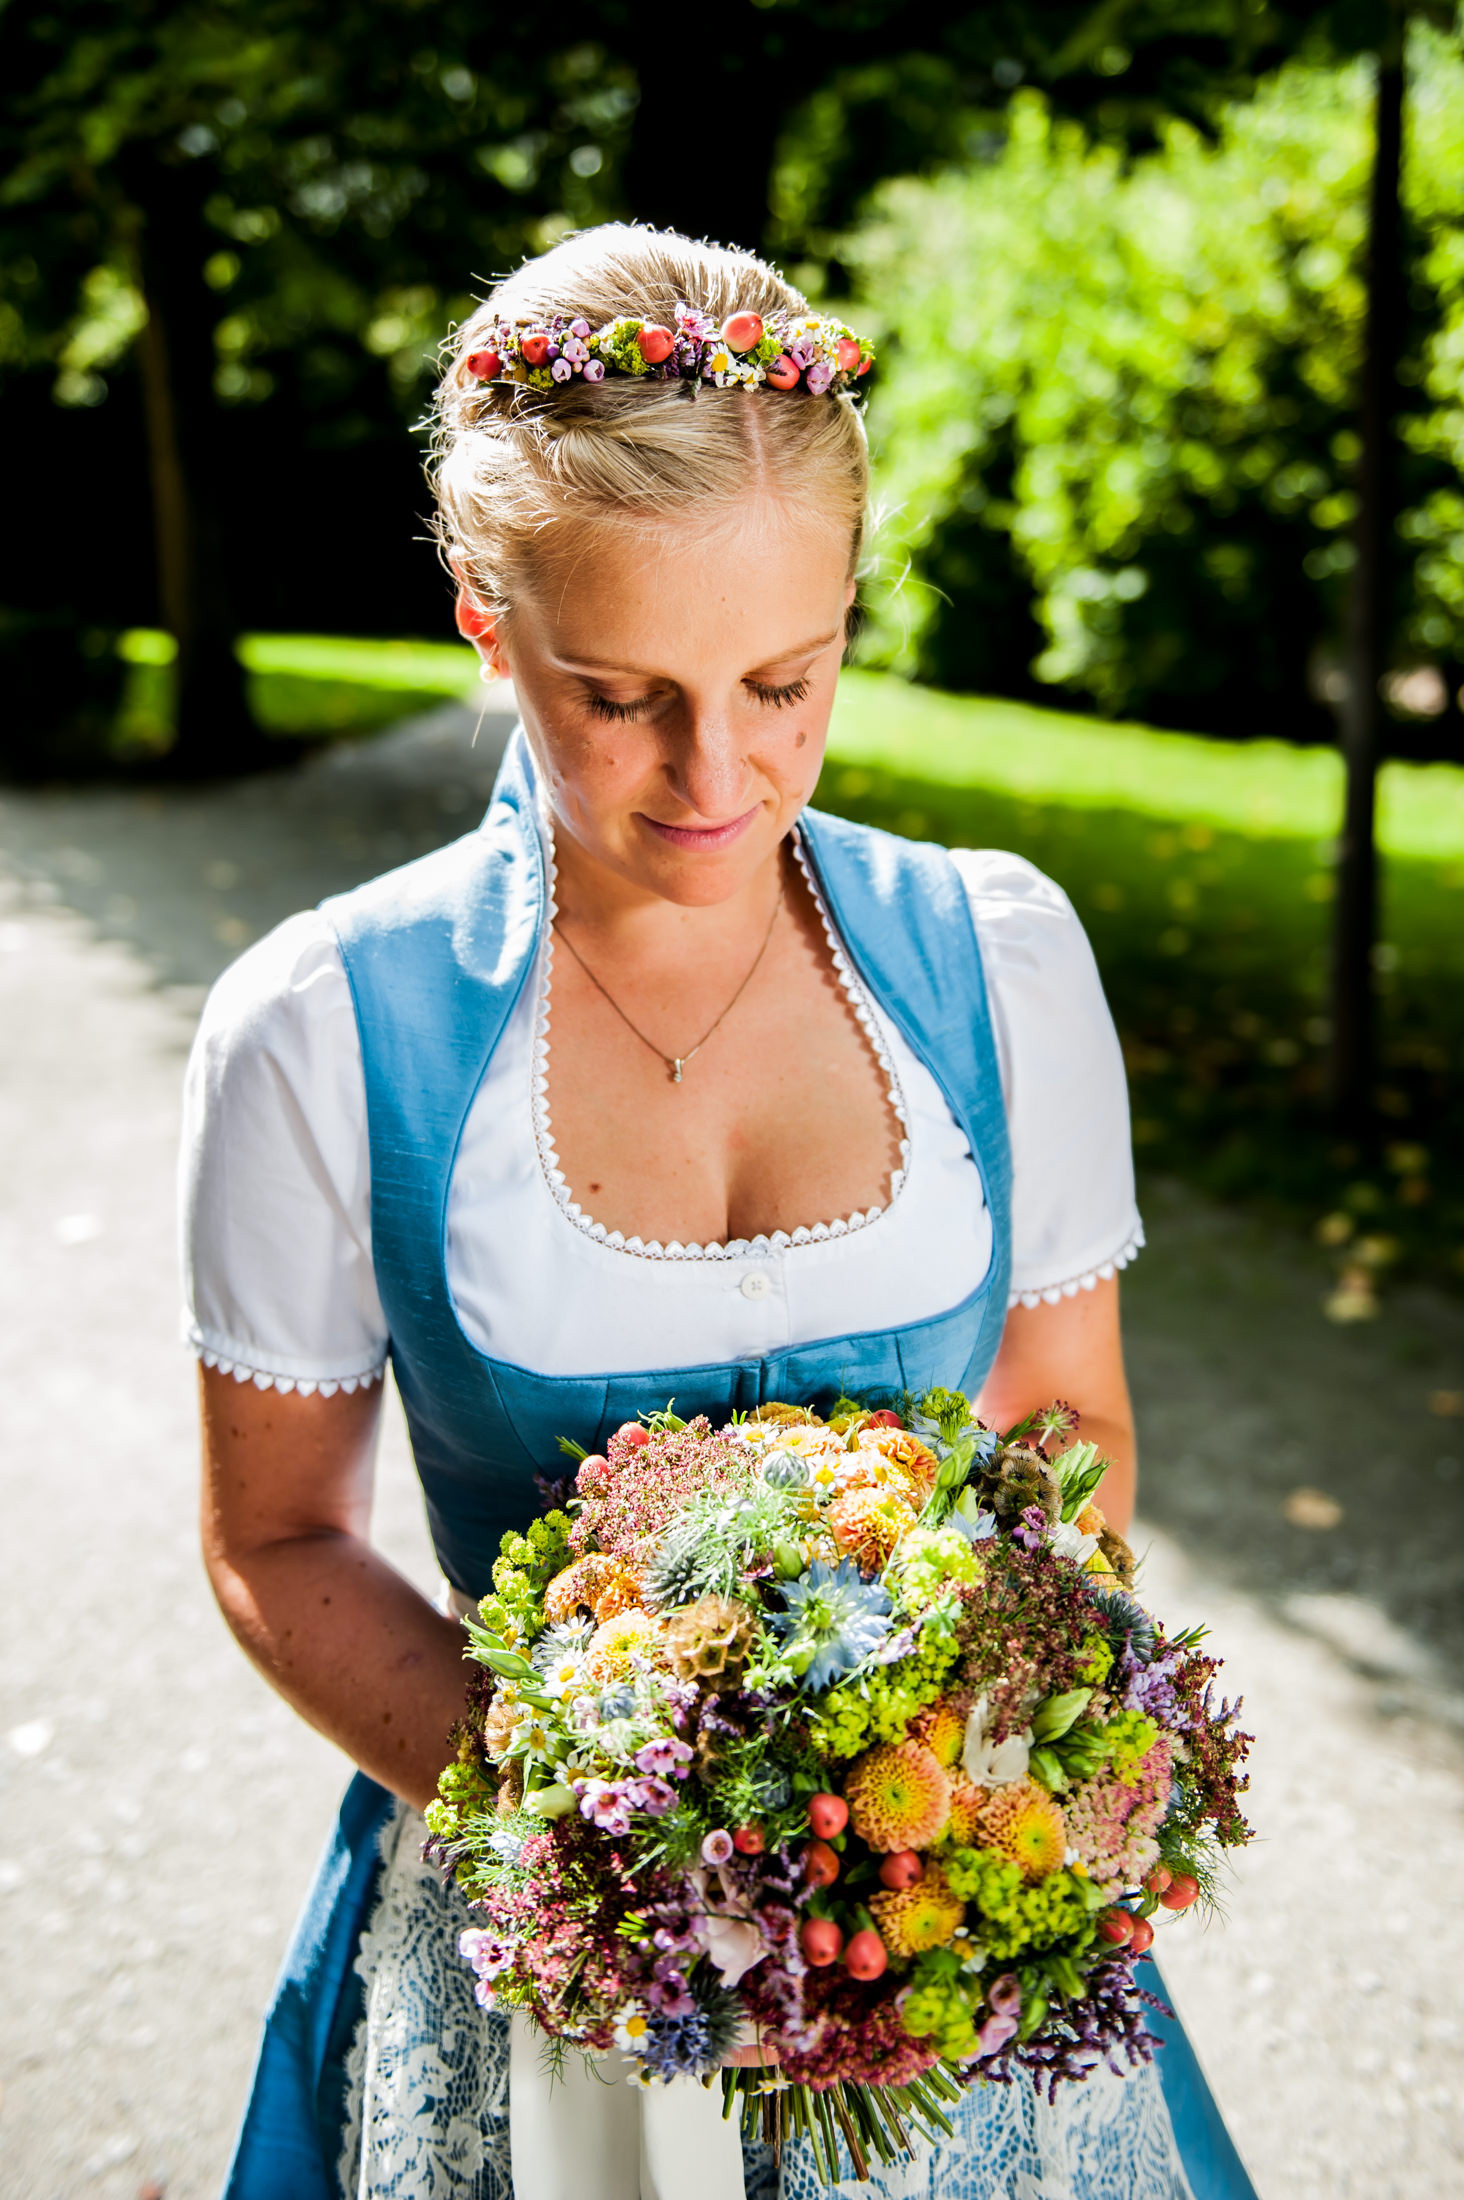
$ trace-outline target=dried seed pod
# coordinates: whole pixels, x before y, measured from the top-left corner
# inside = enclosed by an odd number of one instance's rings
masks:
[[[746,1603],[711,1593],[678,1610],[665,1624],[665,1649],[673,1670],[684,1680],[735,1684],[757,1641],[757,1619]]]

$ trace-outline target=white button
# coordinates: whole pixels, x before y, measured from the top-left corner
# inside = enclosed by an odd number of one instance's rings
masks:
[[[750,1301],[758,1301],[764,1299],[771,1291],[771,1280],[765,1272],[753,1271],[744,1276],[740,1284],[741,1296]]]

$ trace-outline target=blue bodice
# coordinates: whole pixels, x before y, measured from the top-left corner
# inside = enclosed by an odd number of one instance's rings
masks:
[[[769,1355],[723,1363],[551,1376],[489,1357],[465,1336],[450,1297],[446,1255],[448,1191],[463,1125],[488,1064],[533,967],[549,905],[531,759],[521,730],[511,741],[483,826],[449,847],[327,903],[355,1001],[364,1070],[370,1147],[373,1261],[439,1561],[455,1587],[481,1595],[504,1530],[521,1526],[536,1508],[532,1477],[555,1460],[560,1435],[597,1447],[617,1424],[674,1397],[679,1411],[720,1420],[771,1399],[827,1404],[843,1388],[873,1401],[942,1384],[977,1391],[995,1356],[1004,1323],[1010,1267],[1010,1164],[1004,1109],[981,960],[965,889],[947,853],[810,811],[801,826],[825,902],[865,983],[933,1075],[972,1148],[991,1218],[993,1250],[986,1277],[959,1306],[901,1328],[829,1337]]]

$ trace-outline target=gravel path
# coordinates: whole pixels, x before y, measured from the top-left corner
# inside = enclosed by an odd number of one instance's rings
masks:
[[[195,1553],[192,1368],[176,1344],[172,1179],[181,1068],[202,988],[239,947],[286,912],[463,829],[489,781],[503,722],[490,720],[474,754],[455,711],[267,782],[184,794],[70,791],[0,796],[0,1470],[6,1531],[0,1553],[0,1972],[0,2192],[17,2200],[209,2200],[218,2187],[269,1981],[346,1771],[340,1756],[291,1717],[244,1664],[213,1610]],[[1148,1588],[1162,1611],[1210,1621],[1257,1736],[1253,1806],[1263,1839],[1240,1860],[1223,1925],[1169,1929],[1160,1952],[1264,2200],[1441,2200],[1464,2191],[1459,2073],[1464,1952],[1464,1453],[1464,1314],[1457,1304],[1400,1291],[1372,1329],[1335,1331],[1317,1313],[1326,1274],[1308,1249],[1162,1183],[1145,1188],[1151,1247],[1125,1281],[1144,1452]],[[431,1580],[431,1560],[396,1409],[382,1450],[379,1539],[413,1578]],[[1342,1515],[1330,1530],[1289,1521],[1301,1487],[1332,1495]]]

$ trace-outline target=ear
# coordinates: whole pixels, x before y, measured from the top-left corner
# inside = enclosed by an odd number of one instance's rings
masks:
[[[497,614],[480,604],[463,585],[459,585],[455,606],[455,621],[460,635],[471,643],[477,651],[487,672],[492,676],[506,678],[510,677],[508,661],[499,636]]]

